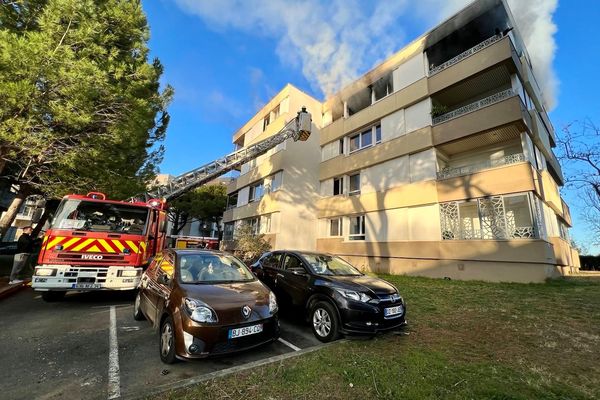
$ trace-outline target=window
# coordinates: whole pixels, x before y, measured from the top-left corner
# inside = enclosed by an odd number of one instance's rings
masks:
[[[349,176],[349,195],[356,195],[360,194],[360,173]]]
[[[282,182],[283,172],[281,171],[279,172],[278,172],[272,176],[271,185],[271,191],[273,192],[278,190],[281,188]]]
[[[263,124],[263,132],[267,128],[271,121],[270,120],[270,114],[268,114],[264,117]]]
[[[372,86],[373,96],[374,101],[377,101],[385,97],[393,92],[393,84],[392,73],[390,72],[385,76],[376,81]]]
[[[253,217],[255,218],[250,218],[244,221],[250,226],[251,230],[251,233],[255,235],[258,235],[260,230],[260,217]]]
[[[284,262],[283,267],[284,270],[292,272],[295,271],[304,271],[304,268],[302,262],[296,257],[292,255],[286,255]]]
[[[228,222],[224,224],[224,228],[223,237],[225,240],[232,240],[234,235],[234,222]]]
[[[263,221],[262,226],[263,224],[263,229],[264,233],[268,233],[271,232],[272,226],[272,214],[267,214],[263,216],[262,217]]]
[[[333,179],[333,195],[340,195],[344,193],[344,178],[342,177],[338,177]]]
[[[365,240],[365,215],[359,215],[357,216],[350,217],[350,229],[349,240]]]
[[[339,154],[344,154],[344,140],[343,138],[339,140]]]
[[[349,152],[351,153],[362,149],[367,148],[372,146],[374,142],[379,144],[381,141],[381,126],[382,125],[378,124],[367,129],[358,134],[353,135],[349,137]],[[343,151],[343,145],[341,142],[340,147]]]
[[[250,187],[249,192],[249,202],[259,201],[262,197],[264,193],[263,182],[261,182]]]
[[[265,257],[261,264],[266,267],[275,268],[279,268],[279,264],[281,257],[281,253],[276,253],[278,254],[271,254]]]
[[[340,218],[329,219],[329,236],[342,236],[342,219]]]
[[[263,122],[263,131],[274,121],[279,117],[280,113],[280,105],[278,105],[275,107],[264,117]]]
[[[227,199],[227,205],[226,209],[228,210],[237,207],[238,199],[238,192],[233,192],[235,193],[230,194]]]

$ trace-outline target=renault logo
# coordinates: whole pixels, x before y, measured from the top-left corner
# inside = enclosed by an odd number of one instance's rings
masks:
[[[249,318],[249,317],[251,313],[251,308],[249,306],[245,305],[242,309],[242,313],[245,319]]]

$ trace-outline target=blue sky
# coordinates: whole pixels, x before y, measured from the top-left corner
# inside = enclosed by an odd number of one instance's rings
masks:
[[[232,151],[231,135],[288,82],[319,99],[324,99],[324,91],[363,73],[388,54],[401,48],[433,26],[449,13],[464,4],[467,0],[421,0],[416,7],[407,0],[368,2],[335,0],[326,4],[317,0],[307,0],[307,7],[289,2],[285,8],[277,8],[281,1],[266,2],[229,0],[214,2],[198,0],[147,0],[143,2],[151,30],[150,48],[152,56],[160,59],[166,69],[162,81],[175,87],[175,97],[169,109],[171,120],[165,143],[166,151],[160,172],[177,175]],[[600,81],[597,76],[600,63],[600,47],[593,31],[600,20],[600,8],[597,0],[560,1],[556,7],[556,0],[530,0],[539,16],[533,23],[539,25],[536,43],[542,46],[535,49],[553,70],[558,82],[555,98],[557,105],[550,114],[556,130],[572,121],[588,118],[600,124],[597,95],[600,91]],[[572,234],[578,241],[586,241],[584,225],[579,217],[577,196],[564,190],[564,195],[570,205],[575,224]],[[317,62],[304,50],[324,42],[326,46],[317,50],[331,55],[328,59]],[[382,23],[359,25],[369,33],[361,35],[355,25],[364,19]],[[335,11],[335,17],[329,19],[322,14]],[[331,61],[342,59],[349,54],[344,64]],[[551,49],[552,39],[557,43],[555,52]],[[552,36],[552,23],[558,28]],[[341,47],[327,48],[341,43]]]

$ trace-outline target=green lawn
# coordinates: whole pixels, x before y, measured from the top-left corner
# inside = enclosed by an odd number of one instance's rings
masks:
[[[371,340],[353,340],[335,344],[322,350],[249,371],[236,374],[167,394],[169,399],[372,399],[435,399],[567,399],[600,398],[600,280],[561,280],[543,284],[498,284],[439,280],[398,276],[382,276],[399,288],[407,302],[409,326],[406,335],[387,334]]]

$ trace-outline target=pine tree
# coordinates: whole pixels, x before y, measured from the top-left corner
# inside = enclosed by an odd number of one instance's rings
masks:
[[[169,118],[166,108],[172,96],[172,88],[167,86],[161,90],[159,81],[163,69],[158,59],[148,62],[149,27],[139,1],[121,0],[28,0],[12,1],[0,0],[0,161],[0,175],[20,188],[15,203],[35,192],[50,198],[60,197],[69,192],[103,191],[112,198],[124,198],[140,192],[155,173],[164,151],[162,144]],[[4,233],[15,217],[8,211],[0,224],[0,233]]]

